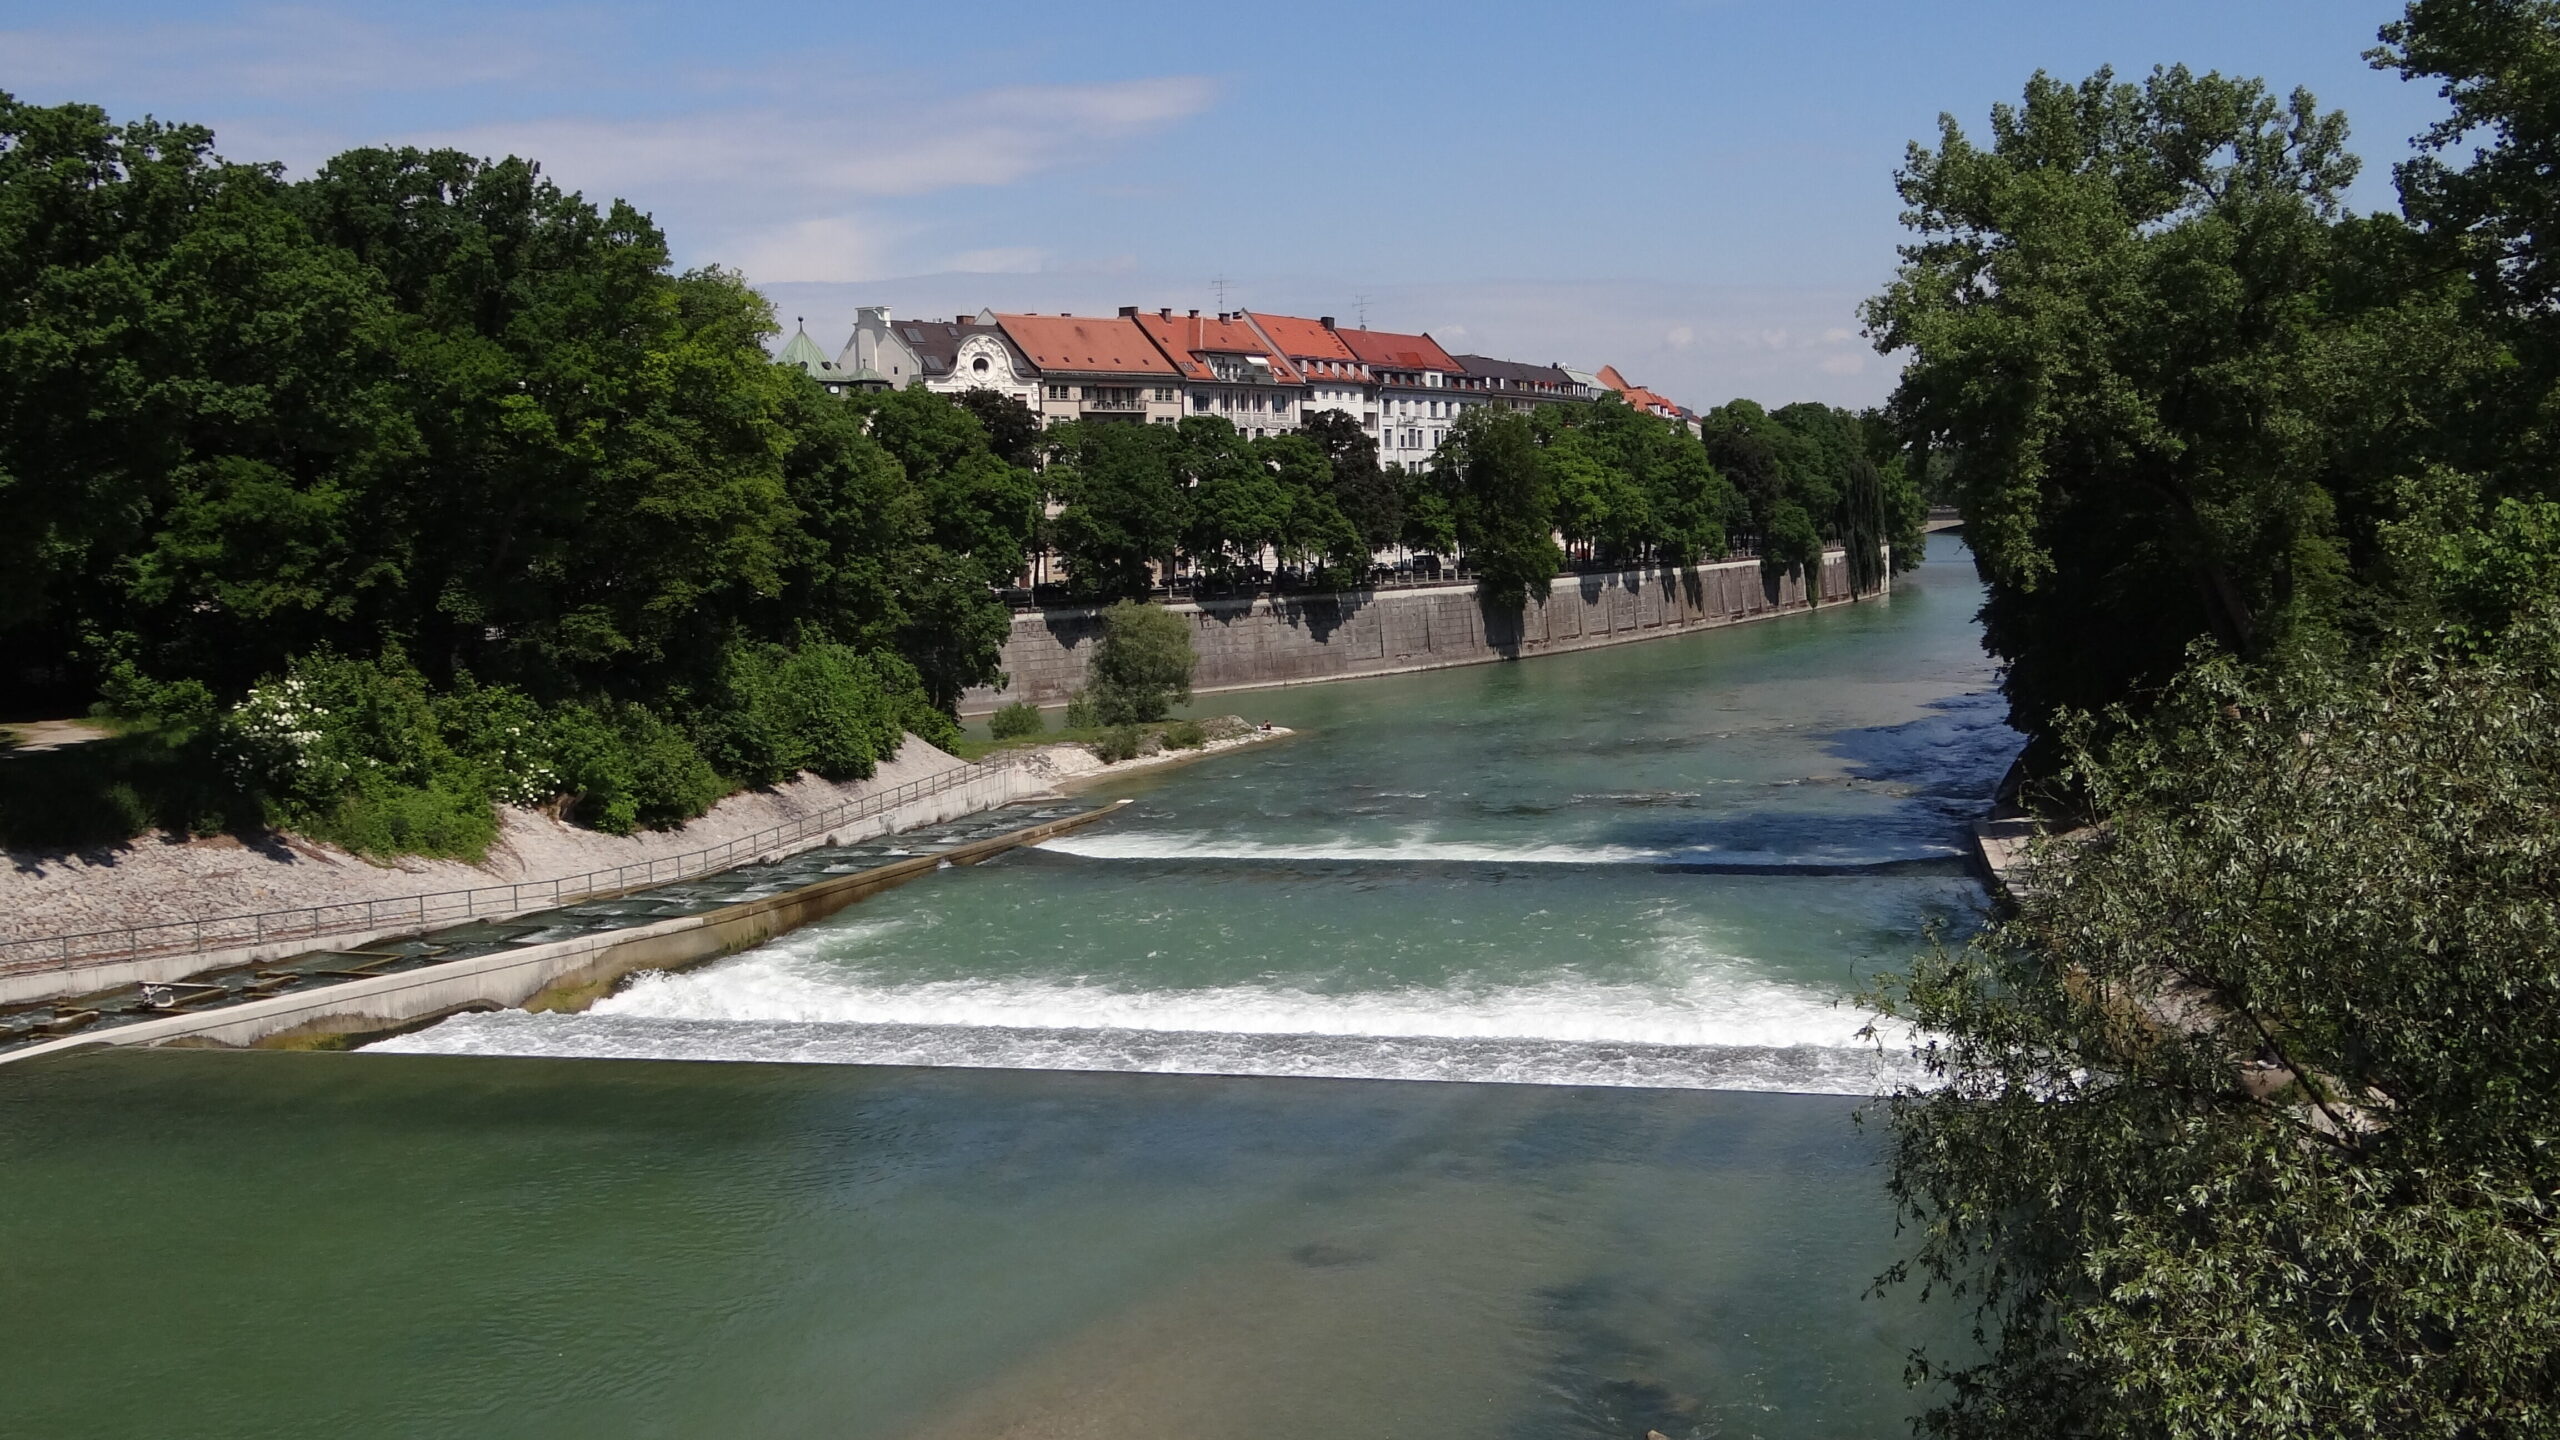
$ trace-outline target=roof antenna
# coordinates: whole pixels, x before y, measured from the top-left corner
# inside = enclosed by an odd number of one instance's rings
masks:
[[[1355,312],[1358,318],[1358,329],[1367,330],[1367,311],[1371,298],[1365,294],[1354,295],[1355,307]]]
[[[1213,279],[1212,283],[1215,294],[1217,312],[1223,316],[1227,311],[1227,296],[1229,281],[1222,275]]]

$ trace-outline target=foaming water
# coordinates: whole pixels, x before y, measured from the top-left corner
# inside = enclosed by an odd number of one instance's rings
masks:
[[[1953,551],[1881,603],[1839,607],[1781,622],[1501,666],[1217,697],[1205,704],[1290,726],[1296,738],[1114,783],[1133,803],[1102,824],[886,894],[774,945],[683,975],[646,977],[582,1015],[467,1015],[375,1048],[420,1053],[598,1056],[1867,1093],[1914,1080],[1906,1035],[1878,1032],[1850,997],[1937,932],[1967,926],[1981,895],[1961,869],[1968,829],[2015,750],[1972,619],[1981,591]]]
[[[1039,848],[1054,853],[1094,859],[1329,862],[1342,863],[1494,863],[1560,865],[1603,865],[1647,863],[1667,858],[1666,852],[1605,845],[1504,845],[1410,837],[1377,844],[1340,839],[1308,843],[1259,842],[1216,835],[1105,831],[1077,832],[1041,842]]]
[[[1091,859],[1172,861],[1265,862],[1371,865],[1458,864],[1597,866],[1706,864],[1774,869],[1875,866],[1958,857],[1961,848],[1946,842],[1806,850],[1739,849],[1705,845],[1670,848],[1642,848],[1605,844],[1500,844],[1447,840],[1417,835],[1376,843],[1346,838],[1307,843],[1260,842],[1220,835],[1121,831],[1087,831],[1042,841],[1040,850]]]
[[[371,1049],[420,1054],[880,1065],[1238,1076],[1400,1080],[1871,1095],[1918,1076],[1912,1064],[1896,1052],[1841,1046],[1667,1045],[1479,1036],[1286,1034],[1252,1032],[701,1020],[621,1015],[578,1017],[503,1012],[465,1016]]]
[[[1862,1034],[1874,1017],[1821,991],[1737,972],[1727,961],[1642,983],[1595,981],[1567,973],[1524,984],[1468,980],[1345,993],[1268,983],[1135,990],[1086,978],[914,981],[829,961],[830,936],[817,935],[688,975],[646,974],[584,1015],[470,1014],[371,1048],[406,1053],[876,1064],[1863,1093],[1912,1077],[1899,1033]],[[893,927],[869,926],[865,938],[879,939]],[[1675,939],[1666,954],[1695,948]]]

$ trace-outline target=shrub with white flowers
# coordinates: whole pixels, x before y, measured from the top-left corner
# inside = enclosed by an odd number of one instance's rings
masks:
[[[331,743],[330,713],[301,676],[291,675],[254,687],[224,718],[218,749],[226,769],[241,785],[296,799],[319,800],[344,792],[354,780],[359,767],[342,746]]]

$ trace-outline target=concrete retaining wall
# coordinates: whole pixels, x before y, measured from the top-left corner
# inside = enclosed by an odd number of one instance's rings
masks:
[[[419,933],[420,926],[412,923],[252,945],[184,952],[0,976],[0,1004],[17,1004],[92,993],[135,983],[171,981],[209,970],[278,959],[319,949],[347,949]],[[892,809],[846,821],[830,831],[768,848],[763,856],[779,857],[830,843],[852,843],[877,835],[960,818],[1049,791],[1045,783],[1018,770],[989,766],[978,776]],[[556,906],[546,897],[517,911],[482,911],[469,918],[493,921]],[[463,922],[459,917],[438,924]]]
[[[579,1009],[624,975],[643,969],[678,969],[751,947],[946,865],[972,864],[1096,821],[1129,802],[1124,800],[1077,815],[1014,831],[934,855],[927,855],[686,917],[479,956],[232,1006],[106,1029],[0,1055],[0,1065],[94,1044],[245,1047],[288,1039],[380,1034],[460,1011],[517,1007],[563,991],[580,995]]]
[[[1801,580],[1767,584],[1756,560],[1680,569],[1559,577],[1547,598],[1516,617],[1488,616],[1471,583],[1409,589],[1205,602],[1167,607],[1191,622],[1199,662],[1194,689],[1205,692],[1425,670],[1605,646],[1678,634],[1807,608]],[[1060,705],[1083,684],[1092,644],[1101,635],[1100,609],[1075,607],[1018,615],[1003,653],[1006,688],[970,690],[959,705],[963,715],[983,714],[1014,700]],[[1835,550],[1825,556],[1823,595],[1846,598],[1849,587],[1846,555]]]

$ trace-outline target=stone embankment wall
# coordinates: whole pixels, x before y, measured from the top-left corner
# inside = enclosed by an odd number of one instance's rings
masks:
[[[1194,690],[1215,691],[1433,669],[1605,646],[1699,630],[1808,608],[1801,578],[1769,583],[1755,560],[1676,570],[1661,569],[1559,577],[1544,601],[1511,618],[1487,614],[1470,583],[1408,589],[1204,602],[1167,607],[1190,620],[1199,661]],[[982,714],[1015,700],[1060,705],[1083,684],[1093,642],[1102,633],[1099,608],[1063,608],[1018,615],[1003,654],[1006,688],[970,690],[959,704],[963,715]],[[1826,604],[1849,595],[1847,556],[1836,549],[1825,555],[1822,591]]]

